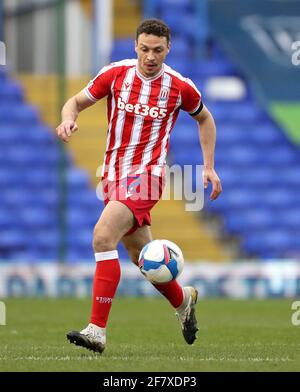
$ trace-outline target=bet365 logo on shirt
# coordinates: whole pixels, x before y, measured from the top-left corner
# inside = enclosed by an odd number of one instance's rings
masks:
[[[123,110],[124,110],[129,113],[133,113],[137,115],[141,115],[145,117],[149,116],[155,119],[161,119],[167,116],[167,109],[154,106],[150,107],[150,106],[146,104],[142,104],[138,103],[133,105],[134,104],[124,103],[120,97],[118,97],[117,104],[118,109]]]

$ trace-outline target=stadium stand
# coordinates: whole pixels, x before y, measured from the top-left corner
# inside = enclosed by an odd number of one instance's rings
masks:
[[[175,1],[165,0],[158,3],[157,15],[167,21],[172,29],[172,48],[167,63],[175,69],[192,78],[203,94],[204,102],[211,111],[216,121],[218,133],[218,140],[216,152],[216,166],[222,181],[224,191],[220,198],[214,202],[206,201],[204,211],[208,218],[217,216],[221,222],[224,236],[232,235],[239,240],[241,257],[277,258],[300,256],[300,200],[298,196],[300,188],[300,161],[299,148],[291,143],[277,123],[258,105],[247,82],[218,45],[211,40],[207,44],[207,55],[205,59],[197,59],[195,34],[197,22],[191,0]],[[40,260],[59,258],[59,229],[60,183],[57,175],[60,159],[60,149],[53,134],[40,120],[37,110],[24,102],[22,87],[2,72],[0,76],[1,81],[0,102],[0,230],[0,259]],[[66,196],[67,254],[68,260],[93,258],[91,243],[93,223],[104,205],[97,199],[86,173],[74,166],[71,157],[67,154],[66,182],[67,192]],[[171,137],[170,163],[185,164],[202,164],[197,131],[188,115],[181,115]],[[237,99],[211,99],[207,86],[209,81],[219,76],[238,78],[245,88],[245,94]],[[111,60],[135,57],[131,38],[116,39]],[[125,249],[119,248],[121,257],[126,257]],[[172,12],[168,11],[172,3]]]
[[[0,245],[0,260],[10,260],[35,261],[60,259],[61,227],[63,223],[66,227],[66,259],[70,261],[77,260],[91,260],[93,256],[91,244],[93,227],[103,207],[103,202],[97,199],[95,191],[86,172],[75,167],[69,153],[61,154],[61,150],[53,131],[41,122],[38,111],[24,101],[24,96],[22,86],[11,79],[2,71],[0,75],[1,80],[0,109],[0,225],[1,232]],[[61,216],[61,203],[65,203],[66,207],[65,217]],[[66,161],[65,173],[60,171],[62,158]],[[125,249],[120,247],[121,256],[125,256]]]
[[[236,236],[240,242],[240,256],[270,258],[294,257],[300,254],[300,200],[298,196],[299,187],[300,159],[299,148],[288,140],[286,135],[276,122],[261,108],[253,96],[251,88],[246,81],[220,47],[212,40],[207,40],[207,57],[203,59],[196,59],[196,41],[195,36],[197,16],[193,9],[194,2],[187,0],[176,1],[164,0],[157,3],[157,14],[169,24],[173,33],[173,51],[178,41],[183,49],[184,57],[175,50],[168,60],[168,64],[184,72],[192,78],[202,92],[205,103],[215,118],[217,129],[216,167],[222,181],[224,191],[220,198],[212,203],[206,200],[205,211],[209,218],[217,214],[223,224],[223,234]],[[198,135],[188,118],[182,115],[175,127],[171,140],[171,155],[174,163],[185,164],[200,164]],[[208,82],[219,76],[236,77],[244,84],[246,93],[239,99],[209,99]],[[191,60],[185,61],[188,53]],[[171,3],[173,12],[168,11]],[[186,22],[178,24],[178,20],[183,20]]]

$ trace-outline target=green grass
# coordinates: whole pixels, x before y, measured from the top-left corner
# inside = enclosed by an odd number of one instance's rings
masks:
[[[283,126],[286,132],[288,137],[296,144],[300,145],[300,102],[294,102],[296,103],[288,102],[273,102],[271,105],[271,111],[276,120]]]
[[[5,301],[7,309],[7,326],[0,326],[0,371],[110,371],[231,371],[300,371],[300,328],[291,324],[291,300],[261,300],[241,301],[216,299],[199,301],[197,311],[201,329],[198,340],[193,346],[188,346],[183,340],[179,325],[170,306],[162,299],[131,299],[117,298],[114,302],[109,323],[107,348],[102,356],[69,344],[65,337],[66,332],[72,329],[80,329],[85,326],[90,308],[90,300],[66,299],[53,300],[47,299],[10,299]]]

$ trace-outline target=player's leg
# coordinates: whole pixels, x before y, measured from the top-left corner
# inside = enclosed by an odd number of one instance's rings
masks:
[[[117,245],[120,240],[124,235],[134,225],[134,218],[130,209],[119,201],[110,201],[104,209],[94,229],[93,245],[95,254],[96,264],[93,287],[92,308],[90,323],[82,332],[73,331],[66,335],[71,342],[95,351],[101,352],[104,350],[106,341],[106,326],[111,306],[120,278],[120,266],[118,258]]]
[[[150,227],[146,225],[144,225],[133,233],[129,235],[124,236],[122,240],[132,260],[137,266],[139,254],[142,249],[148,242],[152,241],[152,235]],[[152,284],[160,293],[166,297],[174,308],[178,308],[182,304],[183,300],[183,291],[181,287],[176,280],[174,280],[166,284]]]
[[[176,280],[174,280],[165,284],[152,284],[170,303],[176,311],[176,314],[181,324],[183,335],[188,344],[192,344],[196,338],[196,332],[198,331],[197,322],[195,315],[195,305],[197,301],[197,291],[192,287],[181,287]],[[145,245],[152,240],[152,235],[150,227],[146,225],[144,225],[133,233],[129,235],[124,236],[122,240],[130,256],[133,263],[137,265],[140,252]]]
[[[120,278],[120,267],[117,249],[117,244],[123,236],[134,224],[134,218],[130,209],[122,203],[118,201],[110,201],[104,209],[99,220],[95,226],[93,241],[93,245],[96,263],[96,268],[93,289],[93,300],[91,322],[92,323],[104,329],[107,322],[109,312]]]
[[[151,241],[152,241],[152,235],[150,227],[148,225],[144,225],[144,226],[138,228],[131,234],[125,235],[122,239],[122,241],[124,245],[128,252],[132,262],[137,265],[138,265],[138,260],[140,252],[145,245]]]

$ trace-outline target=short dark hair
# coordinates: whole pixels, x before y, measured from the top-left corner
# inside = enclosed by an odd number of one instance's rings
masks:
[[[139,35],[143,33],[147,34],[151,34],[160,37],[166,37],[168,45],[170,41],[170,30],[166,23],[159,19],[147,19],[143,21],[142,21],[140,25],[138,27],[136,33],[136,40],[138,40]]]

